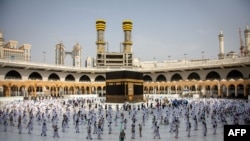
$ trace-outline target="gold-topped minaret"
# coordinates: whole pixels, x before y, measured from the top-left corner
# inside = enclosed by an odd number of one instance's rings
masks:
[[[99,20],[96,20],[96,25],[97,35],[97,39],[96,43],[97,47],[97,53],[105,53],[105,46],[106,42],[104,40],[104,32],[106,27],[106,23],[105,20],[101,19],[97,19]]]
[[[123,23],[124,39],[123,46],[124,46],[123,51],[125,53],[132,53],[132,46],[131,48],[132,44],[132,40],[131,35],[133,24],[132,26],[132,21],[130,20],[124,20]]]

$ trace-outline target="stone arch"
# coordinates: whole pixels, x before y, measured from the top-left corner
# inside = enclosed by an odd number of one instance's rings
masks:
[[[36,72],[32,72],[28,77],[29,80],[42,80],[42,77],[40,73]]]
[[[18,87],[16,85],[12,85],[14,86],[11,86],[10,91],[10,96],[18,96],[19,91],[18,93]]]
[[[170,88],[170,92],[171,94],[175,94],[176,92],[176,86],[172,85]]]
[[[73,75],[69,74],[65,77],[65,81],[75,81],[75,77]]]
[[[205,87],[205,91],[203,95],[205,97],[210,97],[211,87],[210,85],[206,85]]]
[[[164,86],[160,86],[159,91],[160,94],[164,94],[165,93],[164,88]]]
[[[41,85],[37,86],[36,87],[36,95],[38,96],[42,96],[43,92],[42,94],[43,90],[43,89]]]
[[[200,80],[200,78],[199,74],[195,73],[197,72],[193,72],[189,74],[188,79],[189,80]]]
[[[218,92],[219,90],[218,85],[212,85],[211,90],[211,96],[214,97],[218,97]]]
[[[165,86],[165,90],[167,94],[171,93],[169,91],[169,86]]]
[[[50,87],[47,85],[46,84],[43,88],[44,96],[49,97],[50,95]]]
[[[189,86],[184,84],[183,88],[182,89],[182,93],[180,93],[184,96],[187,96],[189,94],[190,88]]]
[[[69,94],[72,95],[74,94],[74,88],[75,87],[71,86],[69,88]]]
[[[15,71],[16,70],[12,70],[10,71],[5,75],[5,79],[12,79],[21,80],[22,78],[22,77],[19,72]]]
[[[29,86],[28,87],[28,96],[32,96],[30,97],[34,96],[35,91],[35,87],[31,85]]]
[[[64,95],[64,90],[63,86],[59,86],[58,89],[58,95],[59,97],[63,97]]]
[[[80,87],[81,86],[76,86],[75,89],[75,94],[79,94],[78,95],[82,94]]]
[[[177,81],[182,80],[182,76],[180,74],[176,73],[171,77],[171,81]]]
[[[97,88],[97,92],[98,96],[102,96],[103,95],[101,86],[98,86]]]
[[[228,80],[233,79],[237,80],[238,79],[243,79],[243,75],[240,71],[236,70],[231,70],[233,71],[230,71],[227,75],[226,79]]]
[[[90,88],[88,85],[86,88],[86,94],[90,94],[91,93]]]
[[[237,92],[237,98],[244,98],[244,88],[243,84],[238,84],[236,90],[237,90],[236,94]]]
[[[154,93],[154,89],[153,86],[150,86],[149,89],[149,94],[153,94]]]
[[[90,92],[90,94],[96,94],[97,92],[97,90],[95,86],[92,86]]]
[[[62,89],[64,89],[64,92],[67,96],[69,94],[69,90],[68,86],[66,86]]]
[[[157,75],[156,82],[166,82],[167,80],[165,76],[161,74],[158,76]]]
[[[105,78],[101,75],[99,75],[95,78],[95,82],[100,82],[105,81]]]
[[[190,93],[192,94],[196,94],[196,90],[197,90],[196,86],[194,84],[190,86],[189,89]]]
[[[206,80],[216,80],[214,79],[220,80],[221,78],[221,77],[216,71],[213,71],[209,72],[206,76]]]
[[[28,96],[27,89],[25,85],[24,85],[20,86],[19,90],[20,88],[20,92],[19,96],[22,96],[27,97]]]
[[[245,90],[245,97],[247,98],[248,95],[250,95],[250,84],[248,84],[244,87],[246,87]]]
[[[154,94],[158,94],[159,92],[159,88],[156,86],[153,87],[154,91]]]
[[[50,89],[50,93],[52,97],[56,97],[57,95],[56,90],[58,89],[54,86],[51,86]]]
[[[177,94],[181,94],[182,90],[182,89],[181,85],[178,85],[177,88]]]
[[[143,76],[144,83],[145,82],[152,82],[152,78],[148,75],[147,75]]]
[[[144,94],[148,94],[149,93],[148,88],[149,87],[144,86]]]
[[[197,94],[200,94],[201,96],[202,92],[202,86],[200,85],[198,85],[196,89],[197,89]]]
[[[231,98],[235,98],[236,94],[235,93],[235,85],[231,84],[230,84],[228,88],[229,97]]]
[[[3,97],[8,96],[9,90],[7,85],[3,85],[1,86],[0,87],[1,87],[0,96],[1,97]]]
[[[60,77],[55,73],[53,73],[49,75],[48,80],[51,81],[60,81]]]
[[[84,86],[81,86],[81,93],[84,94],[86,93],[85,88]]]
[[[89,77],[86,75],[82,75],[79,80],[81,82],[90,82],[91,81]]]
[[[103,96],[106,96],[106,86],[104,86],[103,89]]]
[[[221,87],[221,97],[227,97],[227,86],[224,84],[222,84]]]

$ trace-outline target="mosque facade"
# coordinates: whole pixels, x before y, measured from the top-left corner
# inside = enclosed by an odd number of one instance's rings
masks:
[[[100,19],[96,21],[97,39],[96,43],[97,47],[96,57],[94,60],[88,57],[87,64],[93,64],[85,67],[81,67],[81,48],[79,44],[76,44],[71,52],[65,51],[62,43],[56,45],[55,61],[55,65],[36,62],[36,63],[29,61],[31,45],[26,44],[19,48],[15,47],[17,43],[12,41],[5,44],[1,33],[0,42],[0,97],[11,97],[20,96],[28,98],[45,97],[56,97],[70,95],[86,95],[95,94],[99,96],[105,96],[106,92],[106,72],[126,70],[131,71],[135,71],[143,73],[143,93],[155,95],[160,94],[178,94],[182,96],[192,97],[195,93],[202,97],[247,98],[250,94],[250,31],[248,25],[244,31],[245,39],[245,44],[241,45],[241,50],[240,54],[234,52],[224,53],[224,36],[222,31],[218,34],[219,44],[219,51],[217,59],[207,59],[203,58],[198,60],[187,60],[187,59],[175,61],[170,60],[161,62],[155,61],[146,61],[142,62],[133,56],[132,47],[132,20],[124,20],[122,24],[124,35],[123,49],[119,52],[109,52],[106,48],[106,43],[104,39],[104,33],[106,25],[106,20]],[[68,54],[72,55],[73,61],[73,66],[64,66],[64,56]]]

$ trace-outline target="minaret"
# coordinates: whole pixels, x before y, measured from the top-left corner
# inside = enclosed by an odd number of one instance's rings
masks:
[[[124,39],[123,46],[124,46],[123,51],[125,53],[132,53],[132,46],[131,48],[132,44],[131,32],[132,30],[132,21],[130,20],[124,20],[123,23]]]
[[[222,31],[221,29],[219,36],[218,34],[219,40],[219,54],[218,55],[219,59],[223,59],[225,55],[224,52],[224,36]]]
[[[3,35],[0,31],[0,58],[4,58],[4,51],[3,53],[4,41]]]
[[[248,56],[250,56],[250,32],[248,24],[244,32],[245,36],[245,54]]]
[[[241,33],[241,29],[239,27],[239,31],[240,43],[240,52],[241,56],[245,56],[245,48],[244,47],[242,38]]]
[[[0,31],[0,47],[3,47],[4,43],[3,35]]]
[[[55,54],[55,64],[58,65],[64,65],[65,50],[65,48],[63,44],[61,43],[60,43],[56,45]]]
[[[106,22],[104,20],[100,19],[99,18],[96,22],[97,38],[96,44],[97,46],[97,54],[101,53],[105,53],[105,44],[106,44],[104,40],[104,33],[106,26]]]
[[[74,45],[72,53],[73,62],[73,66],[77,67],[81,67],[81,50],[82,50],[79,44],[77,43],[78,44]]]

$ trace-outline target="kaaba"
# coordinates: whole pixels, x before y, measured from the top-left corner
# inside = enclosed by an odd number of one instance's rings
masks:
[[[113,103],[136,102],[142,102],[143,100],[143,73],[139,72],[129,71],[124,70],[126,71],[114,71],[106,72],[106,102]]]

